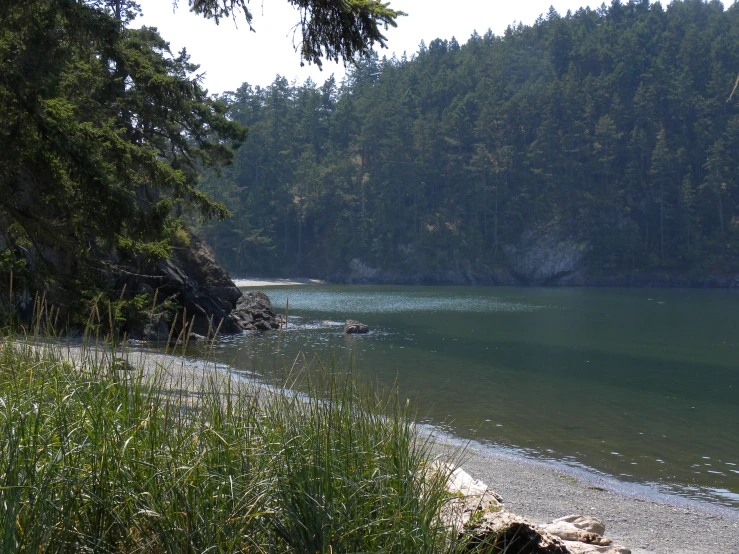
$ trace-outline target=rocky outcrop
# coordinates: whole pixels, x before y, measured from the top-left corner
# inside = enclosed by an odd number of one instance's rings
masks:
[[[557,284],[556,281],[578,270],[582,260],[588,249],[587,243],[575,240],[566,236],[556,220],[547,225],[525,231],[520,238],[518,244],[509,244],[503,247],[511,269],[525,284],[536,285]]]
[[[369,327],[363,323],[353,320],[346,320],[344,328],[344,334],[365,334],[369,332]]]
[[[254,291],[243,294],[238,300],[233,314],[243,329],[265,331],[279,329],[281,324],[281,320],[274,310],[268,297],[265,293],[258,291]]]
[[[529,248],[526,240],[513,244],[504,245],[502,249],[506,256],[494,266],[462,260],[451,268],[435,269],[431,267],[410,266],[405,268],[388,269],[371,266],[358,259],[353,260],[347,271],[326,274],[316,271],[310,273],[315,277],[348,284],[429,285],[488,286],[541,286],[675,288],[739,288],[739,274],[700,274],[676,270],[644,269],[600,269],[589,266],[586,262],[588,247],[584,242],[565,239],[550,243],[540,242]],[[534,230],[523,234],[529,238]]]
[[[354,258],[348,263],[350,273],[347,278],[347,282],[350,284],[352,283],[363,284],[375,282],[381,277],[383,270],[379,268],[374,268],[365,263],[360,258]]]
[[[454,530],[467,552],[504,552],[508,554],[630,554],[630,550],[623,546],[613,544],[611,539],[604,537],[605,527],[602,521],[590,516],[572,515],[560,518],[546,525],[540,526],[505,509],[501,498],[487,487],[482,481],[476,480],[460,468],[436,461],[427,469],[431,475],[442,475],[446,480],[445,487],[451,498],[443,506],[440,516],[442,523]]]
[[[181,329],[182,319],[186,319],[189,330],[202,335],[212,335],[219,326],[219,332],[228,333],[240,332],[242,328],[232,315],[236,301],[241,294],[234,284],[231,289],[225,281],[218,282],[219,272],[207,273],[206,267],[221,269],[216,265],[210,266],[210,252],[204,244],[196,242],[188,248],[159,264],[159,279],[147,279],[149,287],[158,288],[160,300],[166,298],[183,308],[180,325],[175,320],[175,328]],[[202,260],[203,266],[198,265]]]
[[[166,300],[180,308],[174,319],[172,332],[162,316],[137,329],[131,329],[131,337],[160,341],[169,337],[179,337],[187,324],[187,332],[203,336],[212,336],[215,332],[231,334],[249,330],[267,331],[280,328],[280,320],[272,307],[268,297],[262,292],[243,293],[237,288],[224,269],[217,264],[209,247],[194,235],[190,235],[190,244],[175,251],[171,257],[161,262],[153,275],[126,276],[124,283],[129,291],[140,293],[153,293],[156,289],[159,302]]]

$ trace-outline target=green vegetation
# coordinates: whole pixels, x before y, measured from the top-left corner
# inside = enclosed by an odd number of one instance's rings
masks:
[[[200,76],[185,50],[174,54],[156,29],[132,27],[140,9],[135,0],[9,0],[0,3],[0,170],[0,283],[6,284],[13,273],[17,292],[46,291],[67,317],[84,313],[85,298],[95,298],[102,292],[109,301],[141,294],[128,283],[131,276],[147,276],[189,238],[182,222],[185,215],[204,220],[226,218],[228,210],[199,189],[200,172],[207,168],[217,173],[233,158],[233,150],[245,137],[246,129],[226,116],[226,105],[208,96]],[[321,55],[349,60],[366,54],[374,43],[384,44],[381,28],[395,24],[397,13],[375,0],[328,1],[288,0],[300,9],[303,58],[316,63]],[[244,0],[191,0],[190,6],[202,15],[216,19],[247,8]]]
[[[175,56],[154,29],[129,29],[124,26],[136,13],[132,2],[101,2],[33,0],[3,2],[0,8],[0,100],[4,108],[0,116],[0,248],[5,255],[0,282],[6,283],[13,264],[23,261],[28,271],[16,274],[16,290],[49,290],[58,305],[68,308],[80,300],[80,291],[95,297],[101,289],[117,299],[116,282],[124,273],[144,273],[169,256],[182,226],[180,215],[188,209],[205,218],[225,218],[227,211],[197,189],[200,168],[217,168],[231,161],[231,148],[246,136],[244,128],[226,118],[223,105],[207,96],[185,51]]]
[[[504,245],[517,243],[522,232],[556,223],[567,237],[589,245],[588,266],[607,270],[660,269],[699,273],[736,271],[739,249],[739,125],[738,96],[729,99],[739,67],[739,7],[697,0],[674,1],[666,7],[645,0],[615,1],[608,7],[558,15],[553,9],[532,26],[510,26],[502,36],[475,34],[466,42],[434,40],[410,57],[365,60],[341,84],[289,83],[279,76],[267,89],[245,85],[222,97],[235,121],[250,126],[249,137],[222,178],[209,178],[205,189],[234,212],[234,218],[201,229],[222,262],[233,271],[332,276],[346,272],[352,258],[406,275],[431,269],[440,272],[467,262],[481,273],[506,264]]]
[[[447,475],[423,471],[430,459],[430,444],[417,433],[408,404],[392,392],[385,394],[342,375],[305,368],[301,382],[290,382],[310,394],[306,397],[286,388],[263,389],[237,382],[206,368],[197,378],[178,378],[176,368],[137,369],[119,362],[119,352],[112,344],[70,348],[8,337],[0,345],[0,551],[21,553],[136,552],[319,552],[441,552],[453,549],[448,530],[441,528],[437,518],[441,504],[449,497],[444,488]]]

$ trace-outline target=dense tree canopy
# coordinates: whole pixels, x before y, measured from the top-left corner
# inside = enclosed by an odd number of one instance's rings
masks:
[[[0,8],[0,95],[3,107],[0,117],[0,231],[5,252],[33,263],[35,276],[59,277],[59,273],[83,276],[86,270],[99,269],[98,258],[116,252],[138,265],[167,256],[172,245],[170,238],[180,225],[176,211],[190,208],[205,217],[224,217],[228,212],[197,189],[200,168],[221,166],[232,159],[230,143],[244,139],[243,127],[225,118],[223,105],[207,97],[185,52],[173,56],[166,42],[152,29],[127,29],[117,3],[39,0],[4,2]]]
[[[188,240],[183,227],[183,214],[193,214],[205,219],[223,219],[229,212],[198,188],[202,169],[218,170],[232,161],[234,148],[245,138],[247,129],[227,116],[225,104],[208,96],[186,52],[172,53],[167,42],[152,28],[134,28],[134,19],[141,12],[136,0],[8,0],[0,3],[0,156],[0,286],[7,286],[11,271],[33,291],[50,287],[68,291],[68,304],[83,290],[96,290],[119,273],[144,273]],[[397,14],[376,0],[329,1],[289,0],[300,8],[303,35],[302,56],[315,63],[321,55],[354,59],[366,53],[371,44],[384,42],[380,27],[394,24]],[[194,0],[190,6],[207,17],[221,18],[240,9],[250,18],[245,0]]]
[[[728,101],[739,65],[739,10],[716,1],[675,1],[667,7],[646,1],[615,2],[608,7],[560,15],[553,9],[532,26],[510,26],[502,36],[475,34],[466,42],[434,40],[409,59],[370,59],[357,66],[341,86],[330,80],[324,85],[289,83],[279,76],[269,88],[244,86],[224,98],[234,120],[250,126],[250,135],[223,179],[210,178],[206,188],[236,214],[232,220],[203,229],[222,260],[236,272],[282,272],[332,276],[345,271],[351,258],[410,274],[425,266],[442,270],[461,259],[480,269],[505,265],[504,245],[517,242],[524,231],[557,223],[568,236],[587,243],[591,268],[660,268],[695,272],[736,271],[739,248],[739,114],[736,95]]]

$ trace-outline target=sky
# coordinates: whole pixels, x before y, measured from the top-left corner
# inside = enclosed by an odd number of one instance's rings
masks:
[[[299,19],[298,12],[285,0],[252,0],[250,4],[254,17],[252,24],[255,32],[251,32],[242,15],[234,20],[222,20],[220,26],[188,11],[188,0],[178,0],[179,6],[175,11],[171,0],[139,0],[144,15],[133,24],[157,27],[165,40],[169,41],[174,53],[185,47],[193,62],[201,65],[199,71],[205,74],[204,86],[213,94],[236,89],[243,83],[266,86],[273,82],[277,74],[302,83],[309,77],[320,84],[332,74],[340,81],[344,74],[343,63],[324,62],[322,72],[315,66],[300,67],[300,57],[294,50],[292,29]],[[587,5],[595,9],[601,2],[581,0],[408,0],[390,0],[390,7],[408,14],[398,20],[398,27],[389,29],[386,33],[388,48],[378,52],[389,57],[394,53],[399,57],[405,52],[409,57],[417,50],[422,39],[427,44],[436,38],[449,39],[454,36],[460,44],[465,43],[474,31],[483,34],[489,29],[500,36],[511,23],[533,24],[539,15],[546,14],[552,4],[561,15]]]

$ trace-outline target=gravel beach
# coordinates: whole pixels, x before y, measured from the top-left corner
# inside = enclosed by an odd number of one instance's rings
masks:
[[[571,514],[589,515],[604,520],[606,527],[606,536],[631,549],[633,554],[739,554],[739,510],[690,501],[677,497],[645,493],[641,495],[637,491],[615,492],[607,489],[614,483],[591,475],[568,472],[566,468],[502,453],[474,445],[468,446],[462,460],[462,468],[476,479],[481,480],[502,497],[504,503],[509,510],[540,524]]]
[[[606,536],[630,548],[633,554],[739,554],[739,510],[658,494],[635,487],[625,487],[620,491],[617,482],[552,464],[523,458],[472,444],[465,447],[461,465],[473,478],[481,480],[502,497],[507,509],[540,524],[571,514],[593,515],[606,523]],[[131,351],[127,353],[128,361],[135,366],[143,367],[147,374],[164,371],[168,375],[170,387],[191,392],[204,378],[229,379],[222,367],[158,354]],[[457,449],[455,442],[445,443],[443,438],[436,438],[440,455],[448,448]],[[79,356],[79,347],[63,347],[71,358]],[[239,380],[245,387],[254,385]]]

